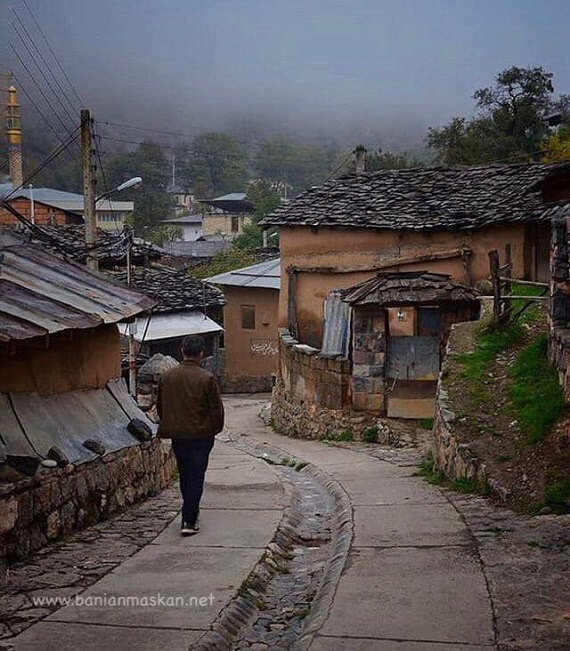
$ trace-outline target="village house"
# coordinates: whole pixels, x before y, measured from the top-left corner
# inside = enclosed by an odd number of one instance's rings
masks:
[[[65,260],[22,240],[12,232],[1,231],[0,241],[0,443],[0,557],[22,558],[48,541],[94,522],[127,504],[152,494],[168,483],[172,465],[171,460],[153,434],[153,428],[127,392],[121,376],[119,323],[152,309],[154,301],[74,262]]]
[[[282,282],[278,323],[282,328],[281,365],[278,382],[284,399],[297,403],[282,387],[288,371],[283,365],[293,341],[300,356],[304,345],[313,355],[312,365],[339,363],[340,382],[354,408],[357,391],[351,379],[356,364],[348,347],[345,361],[318,358],[323,342],[326,303],[334,290],[348,290],[374,278],[379,273],[403,274],[398,282],[403,282],[407,273],[443,274],[454,287],[450,291],[476,286],[489,277],[489,250],[498,249],[503,264],[511,261],[513,277],[540,280],[548,279],[550,254],[550,219],[559,204],[570,200],[570,164],[521,164],[472,167],[392,170],[346,176],[308,190],[276,210],[261,222],[264,227],[279,226]],[[374,372],[379,374],[385,387],[389,378],[383,360]],[[372,412],[385,414],[388,401],[378,399]],[[414,312],[415,336],[420,336],[421,318]],[[319,404],[315,396],[303,397],[308,408]],[[408,306],[418,303],[430,308],[429,301],[414,299]],[[402,321],[410,318],[401,304]],[[469,304],[474,298],[466,294],[464,298]],[[341,409],[343,403],[338,399],[334,406]],[[381,306],[384,300],[378,295],[377,305]],[[385,354],[380,348],[374,354]]]
[[[271,391],[278,364],[278,339],[277,335],[280,280],[280,259],[271,259],[260,263],[210,277],[207,282],[222,286],[226,303],[224,307],[224,330],[225,362],[223,380],[223,389],[226,393]]]
[[[251,223],[251,214],[253,211],[253,207],[246,197],[246,193],[240,192],[235,192],[212,199],[201,200],[201,203],[211,207],[214,210],[203,215],[202,232],[204,237],[219,235],[227,239],[233,239],[243,232],[243,229],[246,224]]]
[[[155,299],[156,304],[150,314],[137,317],[133,334],[141,354],[147,358],[159,353],[173,357],[180,361],[180,351],[182,340],[186,335],[197,334],[204,336],[206,344],[206,357],[211,359],[209,367],[218,377],[221,372],[221,363],[220,354],[223,317],[224,296],[221,291],[207,282],[196,279],[185,269],[176,270],[162,265],[156,265],[152,267],[133,267],[131,271],[131,281],[132,287]],[[107,271],[114,278],[124,283],[127,279],[127,271],[123,267]],[[124,325],[121,332],[128,335],[128,326]]]
[[[179,232],[179,236],[173,241],[193,242],[199,239],[202,234],[202,214],[188,214],[190,215],[179,216],[162,220],[163,224],[176,228]]]
[[[7,196],[7,202],[23,216],[33,223],[40,225],[58,226],[66,224],[83,224],[84,199],[83,195],[50,188],[22,188],[12,191],[12,183],[0,184],[0,196]],[[109,231],[119,231],[123,228],[127,217],[134,211],[134,203],[130,201],[118,201],[105,199],[96,202],[96,222],[98,228]],[[19,223],[16,217],[4,208],[0,208],[0,226],[15,226]]]
[[[121,325],[121,333],[125,338],[131,331],[137,344],[137,358],[139,364],[158,352],[179,359],[181,339],[188,334],[200,334],[205,337],[212,370],[219,376],[221,364],[220,353],[224,298],[220,290],[195,278],[185,269],[174,269],[161,263],[164,252],[159,247],[135,237],[130,251],[132,288],[154,299],[155,306],[150,313],[136,318],[132,325]],[[85,263],[87,251],[82,226],[36,228],[32,233],[33,241],[55,252],[61,252],[78,262]],[[127,284],[126,244],[125,239],[106,231],[99,231],[95,253],[101,272],[122,283]],[[128,366],[125,350],[123,356],[124,375],[127,376]]]

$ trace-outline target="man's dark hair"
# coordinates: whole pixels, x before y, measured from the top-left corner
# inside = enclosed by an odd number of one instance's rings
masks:
[[[189,335],[183,339],[181,347],[181,351],[184,357],[195,357],[201,352],[205,352],[205,341],[203,337],[198,335]]]

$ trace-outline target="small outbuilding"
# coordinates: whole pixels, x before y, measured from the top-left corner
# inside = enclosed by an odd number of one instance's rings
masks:
[[[277,371],[279,350],[277,333],[280,281],[280,259],[276,258],[208,278],[208,282],[222,286],[226,303],[224,307],[225,349],[225,370],[223,378],[224,392],[258,392],[271,390],[274,375]]]

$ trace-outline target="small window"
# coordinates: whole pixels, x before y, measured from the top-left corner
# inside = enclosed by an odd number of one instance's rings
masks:
[[[251,305],[241,305],[242,329],[255,329],[255,306]]]
[[[231,232],[236,234],[239,230],[239,216],[231,216]]]

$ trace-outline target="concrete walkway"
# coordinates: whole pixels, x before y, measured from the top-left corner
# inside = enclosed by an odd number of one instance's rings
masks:
[[[82,593],[80,603],[66,606],[11,640],[16,650],[50,650],[114,651],[121,649],[153,650],[163,648],[175,651],[188,649],[209,627],[216,616],[234,594],[260,557],[271,538],[281,516],[284,501],[283,490],[273,469],[268,465],[220,441],[216,443],[211,459],[201,511],[201,531],[198,536],[185,538],[180,537],[178,517],[152,542]],[[130,605],[116,606],[121,597],[134,597]],[[175,598],[182,598],[185,605],[178,605]]]
[[[415,468],[391,464],[354,451],[332,447],[319,442],[288,439],[275,434],[258,419],[259,404],[241,397],[227,398],[229,434],[245,435],[250,442],[278,447],[289,457],[314,463],[341,484],[351,500],[354,519],[354,538],[326,620],[311,644],[314,651],[354,650],[403,651],[481,651],[495,648],[492,608],[476,545],[458,512],[440,490],[413,476]],[[174,651],[188,648],[202,636],[257,562],[281,518],[285,498],[274,468],[224,443],[222,435],[214,450],[204,496],[201,534],[192,538],[180,538],[177,518],[157,538],[81,594],[83,604],[65,606],[13,639],[16,650],[101,651],[132,648],[144,650],[167,648]],[[182,597],[191,601],[185,606],[110,606],[109,599],[128,596],[149,599],[160,595],[164,598]],[[107,605],[95,605],[95,597],[107,598]]]
[[[352,503],[354,519],[354,539],[327,620],[312,644],[313,651],[357,650],[400,651],[481,651],[495,648],[493,618],[490,598],[475,544],[459,514],[439,489],[414,476],[415,468],[393,465],[356,452],[327,446],[321,442],[290,439],[276,434],[262,425],[252,409],[236,408],[232,416],[232,424],[236,432],[246,432],[251,440],[277,446],[290,456],[314,463],[343,486]]]

